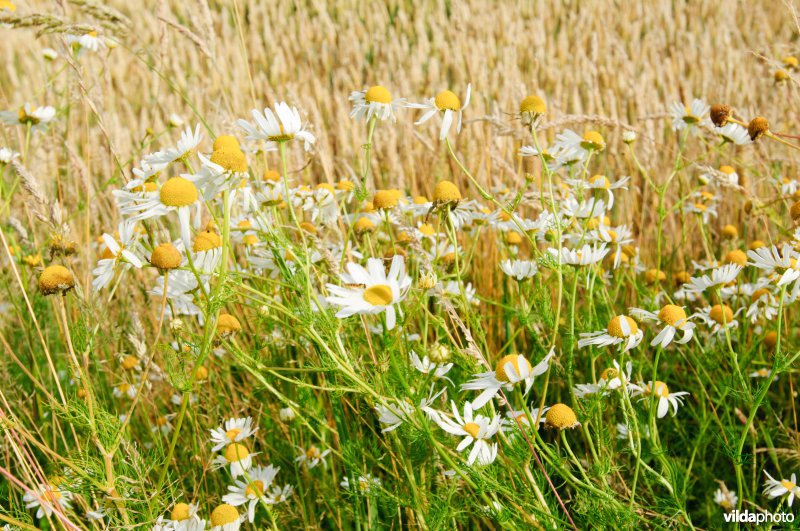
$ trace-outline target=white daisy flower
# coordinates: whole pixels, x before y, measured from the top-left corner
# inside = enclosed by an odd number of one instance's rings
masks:
[[[321,464],[326,467],[325,457],[332,452],[329,448],[321,452],[318,447],[313,445],[306,450],[301,451],[300,455],[294,460],[299,464],[304,466],[308,469],[312,469]]]
[[[282,487],[276,486],[271,489],[267,497],[267,502],[274,505],[286,502],[290,498],[293,493],[294,489],[292,485],[287,484]]]
[[[778,381],[778,375],[773,376],[773,371],[765,367],[749,373],[749,377],[754,378],[771,378],[775,381]]]
[[[750,260],[749,264],[765,272],[777,286],[782,286],[797,280],[800,276],[800,270],[797,259],[800,255],[794,250],[790,244],[784,243],[780,249],[775,245],[761,247],[757,249],[748,251],[747,255]]]
[[[20,153],[16,152],[9,148],[4,147],[0,149],[0,163],[4,164],[8,164],[20,157]]]
[[[214,468],[221,468],[229,466],[231,474],[234,478],[244,475],[252,466],[252,458],[258,453],[250,453],[248,447],[241,443],[236,442],[228,444],[225,448],[225,451],[221,454],[216,456],[213,462]]]
[[[605,142],[602,136],[596,131],[588,131],[582,136],[570,129],[566,129],[556,136],[550,151],[553,156],[561,161],[562,165],[568,165],[576,163],[581,163],[587,160],[591,152],[605,148]]]
[[[193,132],[190,126],[182,132],[181,137],[178,141],[176,147],[172,147],[146,156],[143,160],[144,163],[155,167],[164,166],[178,160],[184,160],[190,156],[196,149],[203,138],[203,134],[201,133],[200,124],[197,124]]]
[[[613,360],[613,367],[606,368],[601,374],[600,378],[596,384],[577,384],[575,387],[575,394],[580,398],[591,394],[602,393],[604,395],[625,385],[631,387],[630,383],[632,370],[632,364],[629,360],[626,364],[624,372],[617,361]]]
[[[563,247],[559,250],[548,248],[547,251],[557,263],[560,254],[561,264],[580,266],[597,264],[607,255],[610,250],[605,243],[592,245],[586,244],[579,249],[573,250]]]
[[[530,426],[530,423],[526,414],[525,411],[515,410],[505,412],[505,418],[501,421],[501,429],[503,432],[512,431],[518,427],[518,422],[526,426]],[[538,417],[540,425],[546,422],[545,413],[550,409],[546,405],[541,411],[541,416],[539,413],[539,408],[533,408],[529,411],[531,419],[535,422]]]
[[[452,363],[433,363],[426,354],[422,359],[412,350],[410,353],[411,362],[416,370],[424,374],[431,374],[432,372],[434,378],[444,378],[450,380],[445,376],[455,364]]]
[[[40,519],[46,516],[50,517],[54,511],[62,512],[70,508],[72,497],[71,492],[56,485],[48,483],[44,485],[40,485],[25,493],[23,497],[23,502],[28,509],[37,508],[36,518]]]
[[[461,385],[462,390],[482,390],[481,394],[471,402],[471,409],[479,409],[497,395],[501,389],[512,390],[514,385],[524,381],[525,387],[525,395],[529,392],[535,377],[540,375],[547,371],[550,361],[554,355],[554,348],[534,367],[522,354],[510,354],[505,356],[498,361],[495,370],[477,374],[468,382]]]
[[[227,503],[222,503],[215,508],[211,513],[209,521],[211,526],[209,531],[238,531],[241,527],[241,525],[246,518],[246,515],[240,515],[237,508]]]
[[[46,129],[47,125],[54,119],[56,112],[55,108],[48,106],[38,107],[30,103],[26,103],[17,111],[4,111],[0,112],[0,121],[10,125],[29,125],[32,131],[42,131]]]
[[[681,392],[671,393],[666,383],[657,380],[653,386],[652,382],[639,386],[635,386],[633,396],[642,396],[641,400],[649,400],[653,392],[657,397],[657,418],[663,418],[672,406],[673,411],[673,417],[677,412],[679,405],[682,405],[683,397],[691,393],[685,392]]]
[[[643,337],[643,333],[638,327],[637,323],[630,317],[623,315],[617,315],[610,320],[606,330],[580,334],[581,338],[578,343],[579,348],[590,346],[611,346],[620,345],[621,351],[626,352],[638,346]]]
[[[211,442],[215,444],[212,448],[213,453],[232,443],[240,442],[254,435],[258,428],[254,423],[251,417],[243,418],[231,418],[225,421],[224,425],[211,430]]]
[[[771,499],[788,495],[787,500],[789,507],[791,507],[795,498],[796,497],[800,497],[800,486],[798,488],[796,474],[792,473],[789,480],[784,479],[778,480],[774,479],[768,472],[764,471],[764,474],[769,478],[765,480],[763,494],[767,496]]]
[[[723,286],[734,281],[743,268],[735,263],[713,268],[710,275],[704,275],[700,277],[692,277],[689,283],[685,284],[683,288],[686,292],[693,293],[701,293],[709,288],[717,286]]]
[[[205,527],[205,521],[200,519],[197,513],[197,505],[180,502],[175,504],[171,511],[168,520],[160,516],[158,523],[164,530],[179,531],[202,531]]]
[[[695,314],[709,326],[714,334],[722,331],[726,328],[736,328],[739,324],[735,318],[741,308],[734,313],[730,306],[723,304],[718,304],[713,306],[702,308]]]
[[[78,56],[82,55],[84,51],[89,50],[87,51],[97,52],[103,49],[107,48],[105,41],[99,37],[97,31],[91,31],[82,35],[67,34],[65,37],[68,45],[75,50]]]
[[[280,468],[269,465],[265,467],[257,466],[248,471],[248,478],[243,478],[235,480],[234,485],[227,486],[229,493],[222,497],[223,502],[235,507],[248,504],[247,519],[250,522],[254,522],[255,513],[255,509],[260,500],[268,501],[268,496],[269,490]]]
[[[380,479],[375,477],[368,473],[364,475],[359,475],[356,480],[357,484],[357,488],[360,493],[365,494],[371,493],[372,489],[380,488],[382,483]],[[351,487],[349,477],[345,476],[340,483],[341,487],[349,490]]]
[[[726,142],[736,145],[744,145],[752,143],[748,132],[746,128],[738,124],[731,122],[722,127],[714,127],[713,131],[717,134]]]
[[[683,336],[674,342],[680,344],[684,344],[690,341],[693,336],[693,332],[696,325],[690,322],[690,318],[682,307],[677,305],[667,304],[660,309],[658,313],[648,311],[636,308],[629,308],[629,312],[635,317],[640,320],[657,321],[665,326],[651,342],[651,346],[660,345],[665,348],[672,342],[678,331],[683,331]]]
[[[420,104],[410,103],[407,107],[427,110],[414,125],[419,125],[427,121],[437,114],[442,113],[442,123],[440,131],[440,140],[444,140],[447,136],[454,120],[456,121],[456,130],[458,134],[461,131],[463,110],[467,108],[469,104],[471,96],[471,84],[468,84],[466,95],[463,105],[459,97],[450,90],[446,90]]]
[[[391,403],[386,399],[385,404],[379,404],[374,407],[379,416],[378,421],[385,426],[382,430],[383,433],[395,430],[417,410],[407,397],[405,400],[396,400]],[[439,413],[429,406],[447,389],[443,388],[438,392],[434,392],[434,386],[432,383],[428,396],[420,401],[419,409],[425,413],[430,419],[438,422]]]
[[[93,271],[94,279],[92,283],[94,289],[99,290],[107,286],[113,278],[117,266],[122,262],[125,268],[132,266],[138,269],[144,264],[134,251],[141,252],[136,241],[135,223],[130,221],[121,221],[118,226],[119,240],[104,232],[102,238],[106,248],[96,267]]]
[[[729,491],[723,482],[720,488],[715,491],[714,496],[714,502],[726,511],[731,511],[738,505],[738,497],[735,491]]]
[[[388,275],[381,259],[369,258],[366,269],[358,264],[351,262],[347,265],[347,273],[341,274],[341,280],[347,287],[327,284],[327,288],[331,295],[327,297],[327,303],[341,307],[335,316],[345,318],[355,314],[373,315],[386,312],[386,330],[392,330],[396,323],[396,306],[404,299],[411,284],[411,278],[406,275],[405,270],[404,258],[400,255],[394,255]]]
[[[376,85],[360,91],[351,92],[349,99],[353,104],[353,108],[350,114],[351,118],[358,120],[362,119],[369,121],[374,117],[380,120],[385,120],[389,119],[393,122],[396,121],[395,112],[406,106],[406,100],[402,98],[392,99],[389,90],[382,86]]]
[[[122,215],[130,215],[130,221],[138,221],[166,216],[171,212],[177,212],[179,220],[181,236],[184,246],[188,248],[191,247],[191,231],[192,225],[191,221],[192,209],[199,213],[200,205],[199,201],[200,195],[195,183],[190,179],[194,176],[184,175],[170,178],[160,186],[158,193],[147,194],[135,199],[132,203],[121,209]]]
[[[530,279],[537,273],[538,267],[536,263],[528,260],[511,260],[507,259],[500,263],[501,270],[507,275],[519,281]]]
[[[673,103],[670,108],[670,113],[672,117],[672,129],[675,131],[680,131],[688,128],[692,134],[696,134],[697,128],[701,126],[708,127],[711,125],[709,114],[710,107],[701,100],[696,98],[692,102],[690,106],[687,106],[682,103],[678,102]]]
[[[451,401],[452,410],[455,421],[444,415],[440,415],[437,422],[442,429],[453,435],[465,437],[457,447],[457,451],[463,451],[473,445],[466,462],[471,466],[475,463],[481,466],[490,464],[495,460],[497,453],[497,443],[491,443],[487,441],[500,430],[501,422],[501,417],[496,415],[490,418],[482,415],[473,415],[473,406],[468,402],[464,407],[464,416],[460,414],[454,401]]]
[[[296,107],[290,107],[286,102],[278,102],[275,106],[275,110],[265,108],[262,113],[255,109],[251,112],[255,125],[242,119],[237,120],[237,124],[247,133],[247,138],[251,140],[266,140],[266,150],[277,150],[277,143],[290,141],[295,139],[303,141],[305,150],[309,151],[316,140],[315,136],[304,129],[299,111]]]

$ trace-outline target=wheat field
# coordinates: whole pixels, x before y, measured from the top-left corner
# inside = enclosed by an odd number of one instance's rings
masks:
[[[192,531],[254,529],[715,529],[730,525],[795,526],[800,439],[796,409],[800,337],[794,304],[800,296],[800,182],[795,161],[800,148],[798,20],[793,2],[677,1],[386,2],[209,0],[134,2],[0,0],[0,320],[0,524],[5,529],[139,529]]]

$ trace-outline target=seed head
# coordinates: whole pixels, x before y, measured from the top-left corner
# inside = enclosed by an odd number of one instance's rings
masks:
[[[762,136],[769,131],[769,123],[766,118],[758,116],[752,119],[747,127],[748,133],[752,141],[756,141]]]
[[[722,234],[724,238],[729,239],[734,239],[738,237],[738,230],[734,225],[730,224],[726,224],[722,229]]]
[[[222,337],[227,337],[241,330],[241,325],[237,318],[227,313],[221,313],[218,318],[217,325],[217,334]]]
[[[710,111],[710,117],[713,124],[718,127],[722,127],[726,125],[731,114],[731,109],[729,105],[718,103],[711,106]]]
[[[40,292],[45,296],[57,293],[65,293],[74,288],[75,284],[73,274],[66,267],[59,265],[51,265],[43,270],[39,277],[38,284]]]

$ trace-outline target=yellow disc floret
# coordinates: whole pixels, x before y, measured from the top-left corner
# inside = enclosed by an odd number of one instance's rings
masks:
[[[444,180],[437,183],[433,193],[433,201],[440,203],[449,203],[458,201],[462,199],[461,193],[457,186],[452,181]]]
[[[714,321],[720,324],[727,323],[731,323],[734,317],[733,310],[729,306],[717,304],[713,306],[709,312],[709,317]]]
[[[38,284],[40,292],[44,295],[50,295],[55,293],[64,292],[74,288],[75,283],[73,275],[66,267],[59,265],[50,265],[39,276]]]
[[[221,335],[229,335],[241,330],[241,325],[237,318],[227,313],[220,313],[217,323],[217,333]]]
[[[239,518],[238,510],[234,506],[224,503],[215,508],[210,515],[210,522],[212,527],[222,526],[236,522]]]
[[[198,191],[194,183],[182,177],[172,177],[163,184],[160,193],[160,202],[167,206],[178,207],[182,207],[190,205],[196,202],[198,198]]]
[[[232,135],[221,135],[216,138],[213,144],[212,150],[215,151],[222,149],[240,149],[240,145],[237,139]]]
[[[373,204],[374,208],[387,210],[396,207],[398,202],[397,194],[390,190],[380,190],[375,193],[373,200]]]
[[[680,306],[668,304],[661,308],[658,314],[658,319],[663,322],[674,327],[681,325],[686,321],[687,317],[685,310]]]
[[[630,317],[623,315],[618,315],[611,319],[607,327],[608,334],[617,338],[625,338],[637,334],[639,331],[637,323]],[[630,332],[626,333],[623,329],[623,318]]]
[[[543,114],[546,112],[547,108],[545,101],[537,95],[529,95],[522,100],[520,104],[520,113],[539,114]]]
[[[545,417],[546,426],[560,430],[573,428],[579,425],[576,415],[572,408],[567,405],[562,403],[558,403],[551,407],[548,411]]]
[[[150,260],[151,264],[159,269],[164,270],[174,269],[181,266],[182,258],[179,250],[175,246],[170,243],[163,243],[156,247],[152,252]]]
[[[365,100],[369,103],[378,103],[387,104],[391,103],[391,95],[388,89],[380,85],[376,85],[369,88],[365,93]]]
[[[229,462],[238,462],[243,460],[249,456],[249,449],[244,445],[240,443],[232,443],[227,446],[224,455],[225,459]]]
[[[220,166],[227,171],[237,173],[245,173],[247,170],[247,161],[244,152],[237,148],[222,148],[214,151],[210,157],[211,162]]]
[[[504,356],[497,364],[495,371],[495,377],[502,382],[509,382],[510,380],[506,370],[506,364],[511,363],[517,375],[521,375],[524,367],[525,372],[529,374],[532,368],[530,362],[522,356],[514,354]],[[522,362],[522,368],[520,365]]]
[[[446,110],[459,111],[461,108],[461,102],[458,96],[450,90],[446,90],[439,93],[435,98],[435,106],[442,111]]]
[[[193,252],[199,252],[208,251],[222,246],[222,241],[219,235],[215,232],[209,230],[205,230],[197,234],[193,246]]]
[[[363,299],[370,304],[374,306],[386,306],[392,303],[393,299],[393,295],[391,287],[389,285],[381,284],[376,284],[366,289],[363,294]]]

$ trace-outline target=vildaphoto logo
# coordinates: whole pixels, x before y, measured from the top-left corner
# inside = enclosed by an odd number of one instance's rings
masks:
[[[790,523],[794,521],[795,517],[794,513],[785,513],[781,512],[773,513],[751,512],[748,510],[741,511],[735,510],[724,515],[726,523],[754,523],[758,524],[767,523]]]

